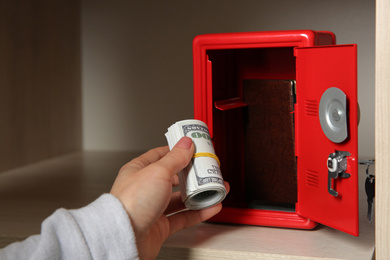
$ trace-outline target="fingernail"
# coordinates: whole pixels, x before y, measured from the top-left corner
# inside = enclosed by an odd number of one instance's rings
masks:
[[[187,137],[185,137],[181,138],[176,144],[175,147],[183,148],[189,150],[191,147],[193,143],[191,138]]]

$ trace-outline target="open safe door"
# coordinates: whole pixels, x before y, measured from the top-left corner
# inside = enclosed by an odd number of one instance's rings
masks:
[[[333,46],[326,46],[295,48],[297,78],[296,79],[296,104],[295,114],[298,197],[296,206],[297,214],[312,220],[356,236],[359,234],[358,207],[358,135],[357,131],[358,119],[357,88],[357,45],[335,45]]]

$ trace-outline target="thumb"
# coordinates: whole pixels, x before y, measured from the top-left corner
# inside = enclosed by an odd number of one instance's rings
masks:
[[[156,162],[157,165],[162,168],[166,171],[170,173],[170,177],[177,173],[188,165],[194,153],[195,148],[191,138],[187,137],[182,137],[176,144],[171,151],[166,154],[163,158]]]

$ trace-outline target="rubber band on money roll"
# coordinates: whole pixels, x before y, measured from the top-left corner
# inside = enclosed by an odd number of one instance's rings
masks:
[[[220,162],[218,157],[215,154],[211,153],[206,153],[202,152],[200,153],[195,153],[193,156],[193,158],[204,157],[209,157],[215,159],[218,163],[219,167],[220,166]]]

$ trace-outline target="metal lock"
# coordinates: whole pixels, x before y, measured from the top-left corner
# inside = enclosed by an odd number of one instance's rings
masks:
[[[332,179],[343,178],[349,178],[351,174],[347,173],[346,174],[347,166],[347,156],[350,156],[350,153],[345,151],[337,151],[336,149],[336,152],[330,154],[327,160],[328,176],[328,192],[333,196],[338,196],[338,192],[332,188]]]

